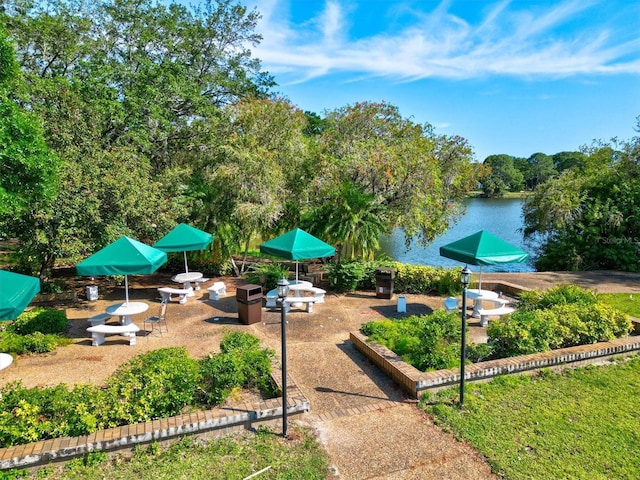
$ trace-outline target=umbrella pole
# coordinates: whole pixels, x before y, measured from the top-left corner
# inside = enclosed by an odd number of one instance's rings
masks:
[[[296,285],[298,282],[298,260],[296,260]]]
[[[481,290],[482,290],[482,266],[480,266],[479,271],[479,282],[478,289]]]
[[[128,291],[128,279],[126,274],[125,277],[125,296],[126,302],[124,303],[128,304],[129,300]]]
[[[185,271],[185,273],[188,273],[188,271],[187,256],[186,251],[182,252],[184,253]]]

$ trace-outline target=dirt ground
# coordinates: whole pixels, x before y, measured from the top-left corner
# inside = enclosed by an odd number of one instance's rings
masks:
[[[356,350],[348,340],[350,331],[358,330],[363,323],[383,317],[396,317],[427,312],[442,307],[443,297],[407,294],[407,313],[397,313],[397,299],[377,299],[374,292],[358,292],[344,295],[327,294],[325,304],[315,305],[313,314],[293,309],[287,316],[287,334],[288,370],[310,402],[311,410],[301,421],[314,429],[327,451],[337,479],[421,479],[425,478],[476,479],[494,478],[486,461],[469,446],[456,440],[435,425],[400,388]],[[122,363],[141,353],[166,346],[184,346],[196,359],[218,350],[219,340],[228,329],[236,329],[254,334],[280,355],[280,311],[260,308],[260,322],[249,325],[239,323],[235,290],[240,281],[233,278],[213,278],[183,306],[174,301],[168,307],[168,332],[162,336],[149,336],[141,331],[134,347],[124,337],[109,336],[104,346],[92,347],[86,318],[105,311],[106,306],[124,301],[124,288],[101,284],[99,301],[91,302],[85,300],[81,285],[87,279],[78,279],[79,301],[64,307],[70,322],[70,333],[73,343],[50,354],[19,357],[9,368],[0,372],[0,384],[21,380],[25,386],[86,383],[100,384]],[[603,292],[623,292],[640,293],[640,275],[615,272],[574,273],[538,272],[522,274],[484,274],[483,280],[500,280],[530,288],[544,288],[563,283],[574,283]],[[157,287],[173,285],[169,275],[130,276],[130,299],[149,303],[149,311],[134,317],[134,322],[142,329],[145,316],[155,313],[160,306]],[[227,285],[227,295],[218,301],[209,300],[206,286],[221,279]],[[484,331],[475,320],[469,320],[472,338],[481,339]]]

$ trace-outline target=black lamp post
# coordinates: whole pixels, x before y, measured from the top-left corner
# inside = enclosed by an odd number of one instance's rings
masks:
[[[289,291],[289,282],[283,277],[278,281],[277,286],[278,301],[281,307],[281,351],[282,373],[282,410],[283,432],[283,437],[287,438],[287,372],[286,339],[286,310],[285,299],[288,295]]]
[[[460,392],[459,397],[460,407],[462,408],[464,404],[464,394],[465,372],[466,346],[466,323],[467,307],[466,303],[467,295],[467,287],[469,286],[471,279],[471,272],[466,264],[461,273],[460,279],[463,286],[462,295],[462,315],[461,313],[462,321],[461,343],[460,366]]]

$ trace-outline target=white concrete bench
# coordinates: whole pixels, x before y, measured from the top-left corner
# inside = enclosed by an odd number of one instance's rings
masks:
[[[309,314],[313,312],[313,303],[319,303],[317,298],[309,296],[302,296],[300,297],[287,297],[284,299],[285,309],[287,312],[290,311],[292,304],[306,304],[306,310]]]
[[[104,344],[106,335],[125,335],[129,337],[129,345],[136,345],[136,333],[141,329],[132,323],[125,325],[111,325],[105,324],[97,325],[87,328],[87,331],[92,334],[92,346],[98,346]]]
[[[312,304],[314,303],[318,304],[325,303],[325,297],[326,291],[317,287],[310,287],[310,288],[296,291],[301,293],[301,296],[287,297],[286,302],[290,299],[295,299],[290,303],[306,303],[309,312],[312,312]],[[278,294],[276,289],[271,290],[265,295],[266,301],[265,307],[271,308],[275,308],[277,305]],[[302,296],[304,292],[310,292],[314,296],[310,297]]]
[[[195,290],[201,290],[201,287],[202,285],[210,280],[210,278],[201,278],[199,279],[194,281],[195,285]]]
[[[226,285],[222,282],[214,282],[212,286],[207,288],[209,295],[209,299],[215,301],[219,300],[221,295],[226,295]]]
[[[111,315],[107,313],[102,313],[91,317],[87,319],[88,323],[92,326],[103,324],[109,319],[111,318]]]
[[[180,297],[179,303],[184,305],[187,301],[188,295],[191,291],[191,289],[181,289],[169,287],[159,287],[158,290],[161,296],[163,301],[167,301],[167,302],[171,301],[173,295],[179,295]]]
[[[311,287],[311,288],[307,290],[307,291],[311,292],[313,296],[317,299],[315,303],[317,304],[324,303],[325,303],[325,297],[326,291],[323,289],[316,287]]]
[[[504,315],[511,314],[515,312],[515,308],[506,306],[508,304],[508,300],[497,298],[499,299],[485,300],[482,301],[494,303],[495,307],[490,309],[484,308],[477,309],[480,316],[480,323],[482,327],[486,327],[488,324],[488,316],[496,316],[500,317]]]
[[[275,308],[277,305],[278,294],[276,289],[275,289],[268,291],[265,297],[266,298],[266,302],[265,307]]]

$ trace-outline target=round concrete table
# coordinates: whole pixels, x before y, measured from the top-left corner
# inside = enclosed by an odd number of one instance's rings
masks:
[[[184,289],[189,290],[188,297],[192,297],[195,296],[194,290],[192,286],[191,287],[191,282],[194,282],[203,278],[203,274],[200,272],[187,272],[175,275],[172,280],[177,283],[182,283]]]
[[[13,360],[13,358],[10,354],[4,353],[0,353],[0,370],[2,370],[8,367],[12,364]]]
[[[499,298],[499,294],[495,292],[487,290],[471,289],[467,289],[467,297],[474,300],[473,310],[471,316],[471,317],[475,318],[479,318],[480,316],[479,310],[482,306],[482,300],[493,300]]]
[[[127,302],[112,305],[106,308],[105,312],[112,316],[120,316],[120,323],[124,325],[131,324],[132,322],[131,315],[139,314],[146,312],[149,308],[149,304],[142,302]]]

